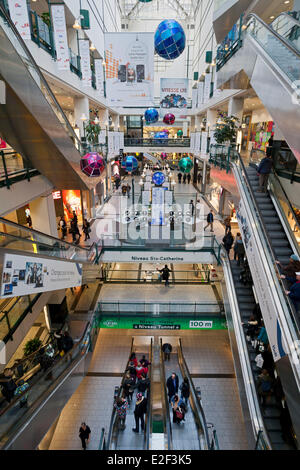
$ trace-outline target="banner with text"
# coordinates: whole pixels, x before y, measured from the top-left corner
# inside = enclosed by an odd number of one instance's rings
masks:
[[[52,5],[51,8],[52,20],[57,59],[58,67],[59,70],[69,70],[70,64],[69,49],[68,45],[64,5]]]
[[[95,72],[96,82],[96,87],[99,92],[101,97],[104,97],[104,73],[102,59],[94,59]]]
[[[82,282],[82,264],[27,256],[12,254],[5,254],[4,257],[2,278],[1,291],[1,298],[20,296],[55,290],[80,286]]]
[[[90,87],[92,82],[91,71],[90,57],[89,40],[81,39],[79,41],[79,54],[81,58],[81,63],[82,81],[82,85],[85,87]]]
[[[160,113],[162,118],[167,113],[171,113],[175,115],[175,117],[185,119],[187,116],[188,90],[189,84],[189,80],[185,78],[160,78]]]
[[[154,102],[154,44],[153,33],[139,33],[105,33],[106,80],[106,88],[109,105],[114,106],[153,106]]]
[[[31,39],[31,34],[29,20],[27,1],[25,0],[17,0],[19,1],[12,0],[8,0],[8,5],[11,19],[17,29],[23,40],[27,40]]]

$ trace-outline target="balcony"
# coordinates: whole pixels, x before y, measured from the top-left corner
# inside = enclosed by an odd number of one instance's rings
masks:
[[[177,147],[190,148],[190,138],[174,139],[156,138],[158,139],[152,138],[125,138],[124,143],[125,147],[162,147],[160,146],[167,147]]]

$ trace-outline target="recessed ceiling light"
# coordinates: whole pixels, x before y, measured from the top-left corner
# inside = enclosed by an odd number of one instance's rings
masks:
[[[283,3],[288,4],[290,3],[290,0],[287,0]]]
[[[274,19],[276,17],[274,16],[270,16],[270,19]]]

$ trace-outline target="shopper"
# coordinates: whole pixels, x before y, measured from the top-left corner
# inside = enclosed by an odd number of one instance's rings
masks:
[[[86,220],[88,219],[84,219],[83,226],[83,228],[82,229],[85,235],[85,240],[83,241],[87,241],[87,239],[90,239],[90,235],[89,234],[91,231],[90,227],[90,223]]]
[[[231,250],[234,240],[230,229],[225,236],[224,235],[223,242],[224,245],[229,257],[230,251]]]
[[[256,319],[254,315],[251,315],[247,324],[246,336],[248,341],[254,341],[254,339],[258,332],[259,324],[258,320]]]
[[[128,403],[126,399],[124,398],[118,397],[115,401],[114,406],[116,410],[117,416],[117,420],[118,428],[123,431],[125,429],[126,425],[125,426],[127,407],[128,409]]]
[[[61,216],[59,223],[59,227],[58,227],[61,232],[61,238],[63,241],[67,234],[67,225],[64,216]]]
[[[136,398],[136,404],[134,413],[135,419],[135,424],[136,422],[135,428],[132,429],[132,431],[138,433],[139,431],[139,421],[141,421],[141,430],[144,431],[144,416],[147,411],[147,398],[142,395],[144,394],[140,393],[137,393]]]
[[[77,224],[77,219],[78,218],[74,219],[75,218],[71,219],[70,228],[70,232],[72,235],[72,239],[73,243],[79,243],[79,240],[81,236],[79,232],[79,230]],[[79,238],[77,240],[76,235],[79,234]]]
[[[2,387],[2,395],[4,396],[8,403],[10,403],[10,402],[14,396],[14,393],[17,387],[17,386],[14,379],[13,378],[13,373],[12,369],[6,367],[0,377],[0,384]]]
[[[172,352],[172,348],[171,344],[167,343],[165,343],[164,345],[163,343],[162,349],[164,353],[164,358],[165,362],[166,360],[170,361],[170,353]]]
[[[298,256],[294,254],[293,253],[290,257],[288,265],[284,266],[278,261],[275,262],[279,265],[280,269],[281,267],[281,272],[283,273],[281,276],[282,279],[286,279],[291,285],[295,283],[296,281],[296,272],[300,272],[300,261]]]
[[[259,189],[256,191],[266,193],[267,191],[268,180],[272,169],[272,164],[271,155],[266,155],[266,157],[261,161],[257,170],[257,171],[259,178]]]
[[[191,181],[191,175],[190,172],[187,176],[187,181],[189,185]]]
[[[127,185],[127,193],[128,199],[130,196],[131,187],[128,183]]]
[[[185,407],[187,411],[190,392],[190,387],[189,382],[187,377],[184,377],[184,379],[180,387],[181,393],[181,399],[183,399],[185,403]]]
[[[186,184],[186,180],[187,176],[184,172],[183,179],[183,183]]]
[[[141,360],[140,361],[143,367],[149,368],[148,367],[150,364],[151,363],[147,360],[145,355],[143,355]]]
[[[262,326],[261,326],[259,334],[257,338],[258,342],[261,342],[263,346],[264,350],[266,349],[269,343],[269,342],[266,329],[264,325],[264,322],[262,322]],[[259,345],[258,346],[259,348]]]
[[[136,375],[138,380],[141,379],[142,375],[143,374],[147,375],[148,369],[148,368],[143,367],[141,363],[139,361],[138,364],[136,367]]]
[[[130,372],[127,372],[125,378],[123,385],[124,394],[126,399],[127,399],[129,404],[131,404],[135,386],[135,380],[130,374]]]
[[[182,173],[180,171],[178,174],[178,183],[181,184],[182,177]]]
[[[29,388],[29,384],[23,380],[18,381],[18,385],[14,393],[14,396],[19,397],[17,396],[21,396],[19,403],[20,408],[28,405],[28,393],[23,393]]]
[[[132,352],[129,359],[130,362],[134,362],[133,363],[135,367],[139,364],[138,363],[135,352]]]
[[[79,438],[81,439],[82,445],[82,449],[86,451],[86,447],[90,440],[90,437],[91,431],[88,425],[87,426],[85,422],[83,422],[79,430]]]
[[[67,331],[65,331],[63,336],[62,345],[63,350],[65,354],[70,351],[73,347],[74,343],[73,340]]]
[[[128,372],[129,372],[131,377],[136,381],[136,367],[134,363],[135,362],[130,361],[128,367]]]
[[[229,216],[224,220],[225,226],[225,236],[230,230],[231,232],[231,217]]]
[[[180,397],[176,394],[172,397],[171,401],[173,412],[173,423],[176,424],[180,424],[181,421],[184,420],[185,415],[185,411],[184,404],[183,400],[178,398]]]
[[[158,271],[162,274],[162,280],[166,281],[165,282],[165,284],[166,288],[169,284],[169,279],[171,271],[166,264],[165,267],[162,269]]]
[[[215,231],[213,230],[213,226],[214,218],[213,212],[211,209],[209,213],[207,216],[207,224],[204,228],[204,232],[209,225],[211,228],[211,232]]]
[[[192,218],[193,217],[195,209],[194,201],[192,199],[189,204],[190,209],[191,213]]]
[[[201,183],[202,175],[199,171],[198,173],[197,178],[198,185]]]
[[[168,378],[167,382],[167,386],[169,399],[169,403],[171,402],[171,398],[176,394],[178,393],[179,381],[178,377],[175,373],[171,373],[173,374]]]
[[[245,254],[245,250],[242,238],[240,233],[237,233],[237,234],[234,247],[234,259],[237,260],[237,265],[240,266],[241,262],[243,262]]]
[[[139,393],[141,393],[144,397],[145,395],[147,390],[149,389],[150,385],[150,379],[145,375],[147,374],[143,373],[142,372],[141,377],[138,381],[136,387]]]
[[[296,281],[292,286],[289,291],[286,291],[287,294],[292,301],[295,307],[296,311],[300,310],[300,272],[297,272],[296,275]]]
[[[266,403],[266,399],[269,397],[273,394],[273,384],[274,382],[272,378],[266,369],[263,369],[261,374],[258,377],[257,385],[258,389],[258,393],[262,400],[262,404],[265,405]]]

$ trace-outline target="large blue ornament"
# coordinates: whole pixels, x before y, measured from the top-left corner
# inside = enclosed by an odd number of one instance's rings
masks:
[[[163,20],[159,25],[155,33],[154,41],[155,43],[155,50],[159,56],[167,60],[171,60],[175,59],[181,55],[185,48],[186,40],[185,32],[182,27],[177,21],[173,20]]]
[[[127,156],[123,162],[122,164],[122,168],[129,173],[130,173],[136,170],[138,166],[138,162],[136,158],[133,156]]]
[[[150,108],[145,111],[145,118],[146,122],[150,124],[150,123],[154,123],[158,121],[159,117],[159,115],[158,111],[154,108]]]
[[[156,133],[155,132],[154,138],[157,139],[168,139],[168,133],[161,131]]]
[[[155,172],[152,177],[152,181],[155,185],[160,186],[165,182],[165,176],[162,172],[158,171],[159,172]]]

